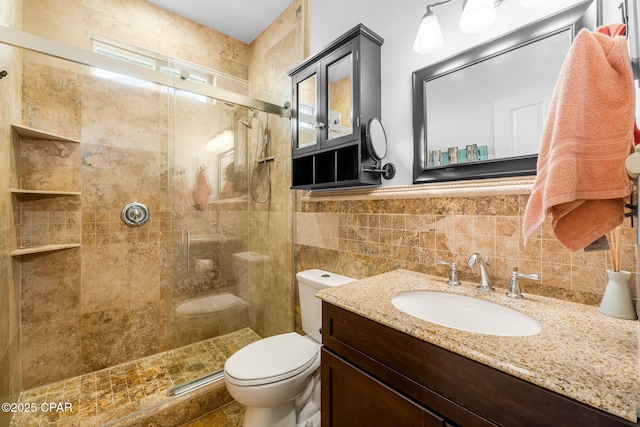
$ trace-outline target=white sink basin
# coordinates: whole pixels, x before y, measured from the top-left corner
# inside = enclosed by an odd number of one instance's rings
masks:
[[[426,291],[403,292],[393,297],[391,301],[396,308],[408,314],[439,325],[464,331],[497,336],[529,336],[537,334],[541,329],[540,322],[522,313],[504,306],[487,301],[463,295]]]

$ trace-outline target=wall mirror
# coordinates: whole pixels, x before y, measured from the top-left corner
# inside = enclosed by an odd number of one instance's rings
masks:
[[[532,175],[536,173],[537,155],[548,108],[561,67],[576,33],[583,28],[595,29],[596,15],[596,3],[589,2],[576,5],[440,62],[413,72],[414,183],[422,183]]]

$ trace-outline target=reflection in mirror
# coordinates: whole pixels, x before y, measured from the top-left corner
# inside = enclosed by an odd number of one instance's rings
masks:
[[[573,39],[579,30],[585,27],[593,28],[595,21],[595,3],[587,2],[565,9],[545,19],[520,28],[506,35],[414,72],[414,182],[419,183],[514,176],[535,175],[537,155],[547,113],[557,78]]]
[[[369,153],[375,160],[381,160],[387,155],[387,140],[384,128],[378,118],[371,118],[367,125],[366,140]]]
[[[567,30],[506,53],[487,61],[482,61],[452,73],[437,77],[425,83],[426,135],[428,146],[428,167],[467,162],[537,154],[547,110],[560,69],[571,44],[571,31]],[[533,58],[544,58],[538,67],[532,67],[529,60]],[[461,104],[450,100],[464,100]]]
[[[328,139],[332,139],[351,134],[352,133],[353,97],[352,89],[353,85],[352,78],[353,62],[352,53],[328,66],[328,122],[329,126]]]
[[[317,76],[314,74],[298,83],[298,106],[299,110],[298,115],[298,144],[297,148],[300,148],[316,144],[316,131],[315,127],[317,110],[317,102],[316,98],[317,88]]]

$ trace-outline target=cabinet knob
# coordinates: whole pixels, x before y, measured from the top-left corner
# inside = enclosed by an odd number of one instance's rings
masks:
[[[326,126],[327,125],[321,122],[317,122],[314,124],[314,128],[317,129],[324,129]]]

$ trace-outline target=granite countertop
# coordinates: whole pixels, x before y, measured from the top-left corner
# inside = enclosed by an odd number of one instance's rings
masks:
[[[551,298],[526,294],[526,285],[522,286],[525,298],[516,300],[505,297],[505,289],[497,288],[495,292],[487,293],[476,290],[476,283],[464,282],[458,287],[448,286],[445,278],[404,270],[397,270],[347,284],[320,291],[317,296],[327,302],[392,328],[540,386],[633,422],[637,421],[637,411],[640,394],[640,384],[638,372],[638,322],[618,319],[601,314],[598,307],[569,302]],[[445,327],[416,318],[397,309],[391,304],[391,298],[398,293],[418,290],[430,290],[473,296],[509,307],[531,316],[541,323],[543,330],[534,336],[518,337],[495,336],[472,333]]]

